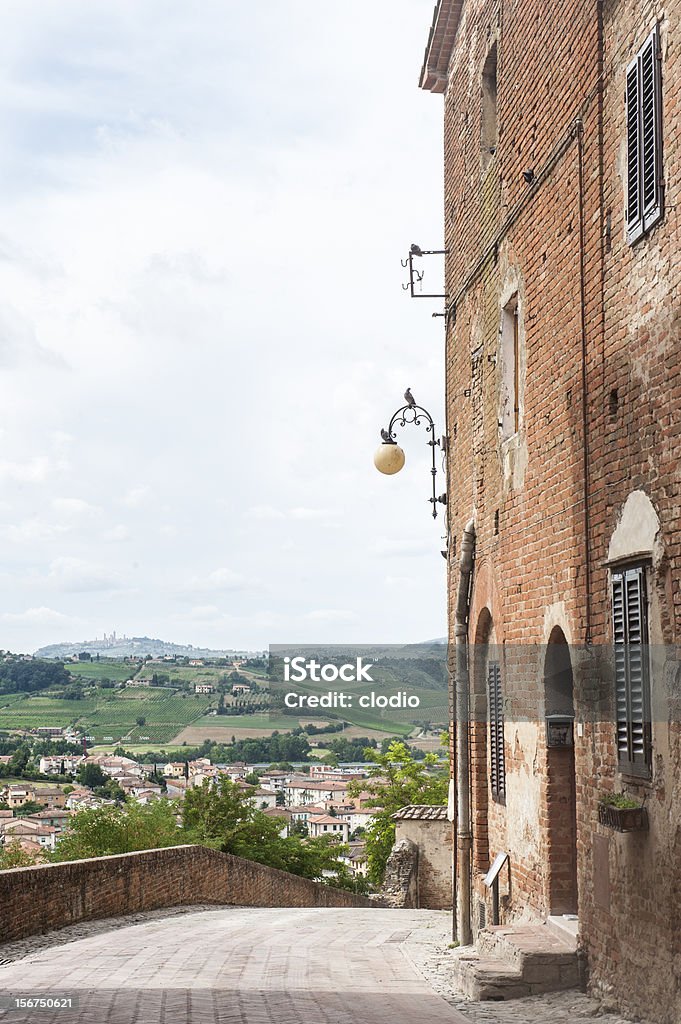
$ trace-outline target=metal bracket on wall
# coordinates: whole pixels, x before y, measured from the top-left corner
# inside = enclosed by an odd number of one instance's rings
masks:
[[[417,284],[421,288],[425,272],[414,266],[414,259],[432,255],[447,255],[450,250],[422,250],[417,244],[413,243],[410,248],[408,256],[406,260],[401,260],[401,266],[409,269],[409,281],[402,285],[403,290],[409,292],[411,298],[440,299],[448,299],[447,293],[439,294],[429,294],[415,291]],[[441,314],[433,314],[436,316]]]

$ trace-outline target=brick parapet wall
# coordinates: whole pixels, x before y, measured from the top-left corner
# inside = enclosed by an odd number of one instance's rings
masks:
[[[264,907],[366,907],[375,905],[367,898],[246,860],[199,846],[176,847],[56,864],[0,871],[0,940],[7,942],[80,922],[176,906],[203,903]]]

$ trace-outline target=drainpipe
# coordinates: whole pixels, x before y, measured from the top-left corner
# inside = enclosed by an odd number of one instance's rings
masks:
[[[475,553],[476,537],[474,520],[472,518],[464,529],[461,546],[459,585],[455,616],[456,672],[455,688],[456,725],[457,815],[457,884],[456,888],[457,908],[457,935],[459,943],[464,946],[472,944],[471,917],[471,859],[472,843],[470,797],[470,757],[468,633],[471,585]]]

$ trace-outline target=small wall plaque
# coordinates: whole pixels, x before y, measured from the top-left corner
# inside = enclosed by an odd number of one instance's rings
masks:
[[[574,744],[573,732],[574,720],[570,717],[552,715],[546,717],[546,729],[547,747],[552,748],[571,748]]]

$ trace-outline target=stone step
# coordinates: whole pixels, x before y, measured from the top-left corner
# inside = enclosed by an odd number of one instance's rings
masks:
[[[548,927],[566,940],[572,942],[577,942],[578,932],[578,919],[576,914],[565,914],[563,915],[553,915],[548,917],[547,922]]]
[[[479,956],[474,947],[466,947],[457,951],[453,959],[453,986],[468,999],[476,1001],[504,1001],[531,995],[530,986],[523,981],[521,973],[498,958]]]
[[[545,925],[493,926],[478,933],[477,948],[471,947],[459,950],[455,959],[454,978],[456,985],[468,998],[476,1000],[508,1000],[541,993],[571,989],[579,986],[579,973],[575,937],[560,932]]]
[[[547,925],[493,926],[478,932],[477,948],[480,953],[502,959],[521,971],[525,965],[553,964],[566,966],[576,961],[576,938],[561,934]]]

